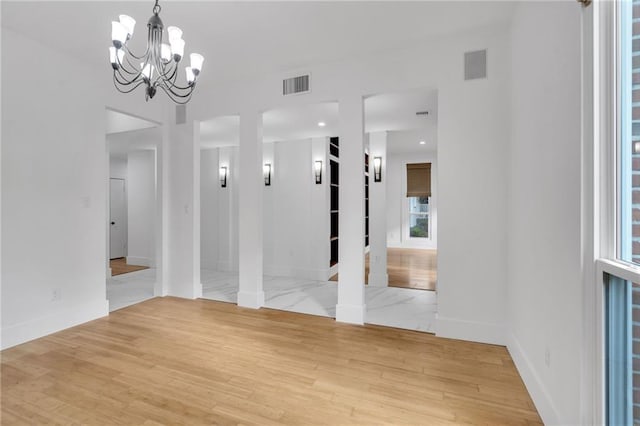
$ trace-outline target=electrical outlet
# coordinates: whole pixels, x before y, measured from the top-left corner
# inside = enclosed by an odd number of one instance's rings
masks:
[[[61,300],[61,290],[58,288],[56,288],[52,290],[51,297],[51,301],[53,302],[57,302]]]
[[[551,359],[551,355],[549,347],[546,347],[545,350],[545,363],[547,367],[550,367]]]

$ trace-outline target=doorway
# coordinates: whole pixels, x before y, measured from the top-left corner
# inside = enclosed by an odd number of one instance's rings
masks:
[[[365,98],[365,146],[374,162],[376,179],[371,183],[369,193],[370,249],[365,258],[366,302],[367,309],[366,322],[371,323],[428,332],[433,332],[436,321],[437,303],[437,208],[438,202],[437,179],[437,89],[420,89],[406,92],[375,95]]]
[[[162,140],[161,130],[156,123],[108,109],[106,143],[109,161],[108,170],[109,197],[107,201],[109,218],[107,226],[108,238],[107,256],[108,268],[106,290],[110,312],[154,297],[159,291],[157,268],[161,260],[158,255],[161,237],[158,233],[161,214],[159,198],[160,194],[158,164],[159,151]]]
[[[110,232],[110,260],[118,259],[126,257],[127,226],[126,225],[127,215],[125,179],[119,178],[110,178]]]

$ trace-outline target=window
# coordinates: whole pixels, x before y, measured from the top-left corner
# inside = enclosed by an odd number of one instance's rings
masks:
[[[429,197],[409,197],[409,216],[410,238],[429,238]]]
[[[607,224],[602,231],[604,244],[601,248],[601,257],[598,261],[604,284],[604,305],[605,383],[604,390],[605,410],[604,416],[607,424],[640,424],[640,286],[636,283],[640,281],[640,196],[640,1],[612,3],[612,13],[616,23],[614,60],[608,60],[615,79],[601,81],[612,92],[610,110],[604,111],[609,118],[617,117],[610,132],[612,143],[601,141],[608,151],[600,170],[612,194],[605,193],[600,201]]]

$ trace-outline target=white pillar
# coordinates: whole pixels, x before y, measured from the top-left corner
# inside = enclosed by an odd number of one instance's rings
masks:
[[[387,131],[382,131],[369,134],[369,194],[370,208],[369,214],[370,258],[370,267],[368,279],[368,284],[372,286],[388,286],[387,259],[387,244],[386,191]],[[375,182],[375,163],[374,158],[381,157],[381,182]]]
[[[363,99],[358,95],[351,95],[340,100],[339,104],[340,124],[340,151],[339,226],[339,266],[338,303],[336,307],[336,321],[358,324],[363,324],[366,309],[364,298],[364,270],[365,266],[364,237],[364,126]]]
[[[239,282],[238,305],[256,309],[264,305],[263,275],[263,185],[264,187],[262,160],[262,114],[256,110],[249,110],[241,113],[240,119],[239,176],[239,216],[238,220],[239,234]]]
[[[168,242],[169,253],[168,260],[168,295],[187,298],[197,298],[202,296],[202,285],[200,281],[200,159],[199,122],[187,119],[186,124],[175,124],[175,107],[171,105],[165,121],[169,123],[168,132],[168,143],[163,145],[168,145],[168,175],[169,193],[168,202],[169,238]]]

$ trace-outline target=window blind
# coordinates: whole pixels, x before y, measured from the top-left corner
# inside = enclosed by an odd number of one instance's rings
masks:
[[[431,197],[431,163],[414,163],[412,164],[407,164],[407,197]]]

